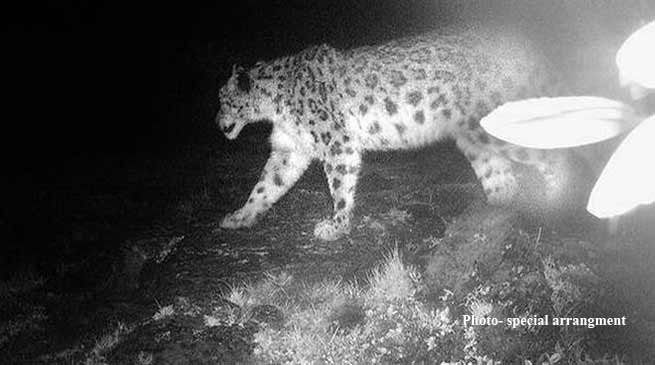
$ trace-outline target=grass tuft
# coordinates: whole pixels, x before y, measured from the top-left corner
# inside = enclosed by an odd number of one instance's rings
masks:
[[[128,334],[132,332],[133,328],[130,327],[121,322],[119,322],[114,330],[110,333],[103,336],[97,340],[95,344],[86,357],[85,364],[89,365],[94,364],[106,364],[105,355],[117,346]]]
[[[311,284],[298,284],[288,275],[267,276],[262,282],[232,289],[225,298],[241,306],[245,313],[251,308],[262,305],[273,305],[281,309],[284,314],[284,324],[279,327],[263,326],[255,336],[256,346],[254,354],[257,361],[263,363],[296,364],[315,363],[340,364],[404,362],[438,359],[441,353],[454,353],[445,347],[460,347],[459,353],[463,353],[464,343],[463,335],[459,340],[451,338],[454,322],[450,320],[448,310],[431,308],[419,302],[414,296],[420,283],[420,276],[413,269],[404,265],[398,250],[393,250],[381,266],[370,273],[367,283],[363,288],[356,284],[332,280]]]

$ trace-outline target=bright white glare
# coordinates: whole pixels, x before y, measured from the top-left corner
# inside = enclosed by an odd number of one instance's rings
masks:
[[[650,204],[655,202],[655,115],[646,119],[631,132],[621,143],[608,162],[591,193],[587,208],[589,212],[600,218],[606,218],[623,214],[643,204]]]
[[[633,128],[640,120],[633,109],[629,106],[618,101],[600,97],[586,96],[577,96],[573,97],[541,98],[528,99],[507,103],[497,108],[480,121],[481,126],[490,134],[498,138],[514,144],[530,148],[548,149],[572,147],[593,143],[612,138]]]
[[[616,63],[619,70],[619,76],[622,85],[633,83],[646,88],[655,89],[655,22],[650,22],[629,36],[619,49],[616,56]]]

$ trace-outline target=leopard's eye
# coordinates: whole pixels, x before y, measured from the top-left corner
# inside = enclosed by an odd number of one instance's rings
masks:
[[[240,71],[237,75],[237,86],[239,90],[246,93],[250,92],[252,82],[250,77],[248,73],[244,71]]]

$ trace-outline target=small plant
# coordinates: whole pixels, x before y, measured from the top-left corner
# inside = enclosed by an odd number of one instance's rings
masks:
[[[637,207],[655,202],[655,171],[652,167],[655,154],[655,115],[647,116],[641,115],[631,106],[618,101],[592,96],[565,97],[527,99],[502,105],[481,120],[482,127],[493,136],[521,146],[546,149],[572,147],[594,143],[609,139],[631,130],[615,151],[602,172],[591,193],[586,210],[600,218],[609,218],[623,215]],[[630,94],[634,100],[643,98],[655,88],[655,22],[651,22],[639,29],[628,38],[617,52],[616,59],[621,85],[630,87]]]
[[[112,332],[101,337],[97,340],[94,346],[87,355],[85,362],[85,364],[107,364],[105,356],[121,342],[132,332],[133,328],[121,322],[120,321]]]

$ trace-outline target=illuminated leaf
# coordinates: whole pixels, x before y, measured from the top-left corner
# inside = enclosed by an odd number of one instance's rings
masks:
[[[583,145],[597,142],[614,137],[633,128],[640,120],[633,109],[629,106],[618,101],[599,97],[585,96],[541,98],[529,99],[506,103],[497,108],[481,120],[480,124],[489,133],[498,138],[514,144],[526,147],[543,149],[562,148]]]
[[[589,212],[600,218],[605,218],[623,214],[638,206],[655,202],[655,115],[645,120],[632,131],[621,143],[608,162],[591,193],[587,208]]]
[[[629,36],[619,49],[616,56],[616,62],[620,75],[621,83],[625,85],[630,83],[634,83],[645,88],[655,89],[655,22],[650,22]]]

